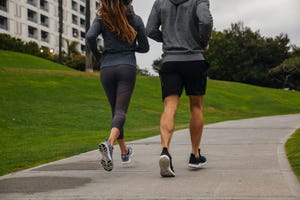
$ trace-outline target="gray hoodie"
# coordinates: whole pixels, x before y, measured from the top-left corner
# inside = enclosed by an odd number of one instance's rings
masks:
[[[174,61],[180,61],[203,60],[203,48],[208,45],[211,35],[213,24],[213,20],[209,8],[209,0],[156,0],[151,11],[146,28],[146,34],[155,41],[163,43],[163,62]]]

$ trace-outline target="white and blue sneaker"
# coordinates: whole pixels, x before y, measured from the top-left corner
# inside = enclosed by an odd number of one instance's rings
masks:
[[[107,171],[112,171],[113,167],[113,162],[112,158],[113,152],[113,148],[108,141],[106,141],[104,142],[99,144],[99,150],[102,156],[101,163],[102,167]]]
[[[128,147],[128,149],[127,154],[121,154],[121,163],[123,164],[127,164],[131,163],[131,159],[134,154],[134,151],[132,147]]]

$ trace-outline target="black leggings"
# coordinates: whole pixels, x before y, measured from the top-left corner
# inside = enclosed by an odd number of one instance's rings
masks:
[[[101,69],[100,78],[107,97],[111,107],[112,115],[112,128],[118,128],[120,132],[118,139],[124,139],[124,131],[123,127],[126,119],[126,115],[128,108],[131,96],[135,85],[136,75],[136,67],[129,65],[117,65],[119,66],[106,67]]]

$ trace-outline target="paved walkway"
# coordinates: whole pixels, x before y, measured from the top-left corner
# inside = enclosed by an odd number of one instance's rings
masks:
[[[128,166],[120,165],[119,149],[115,148],[114,156],[115,166],[114,170],[109,173],[103,170],[98,163],[99,155],[98,151],[93,151],[31,169],[0,177],[0,200],[19,200],[23,199],[40,200],[54,199],[59,200],[73,200],[120,199],[217,199],[268,200],[272,199],[281,200],[300,200],[300,184],[292,172],[285,155],[284,144],[291,133],[300,126],[300,115],[284,115],[286,116],[265,117],[261,118],[224,122],[205,126],[202,151],[208,157],[208,163],[204,169],[192,171],[187,169],[187,163],[190,151],[190,144],[188,130],[177,131],[173,136],[171,152],[173,156],[176,178],[161,178],[159,174],[158,161],[160,150],[160,137],[158,136],[133,142],[131,144],[135,150],[134,162]]]

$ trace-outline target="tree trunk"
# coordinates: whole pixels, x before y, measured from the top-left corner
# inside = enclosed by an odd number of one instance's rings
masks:
[[[62,44],[63,40],[62,42],[63,26],[63,11],[62,0],[60,0],[58,1],[58,5],[59,21],[59,25],[58,29],[59,35],[59,63],[62,64]]]
[[[86,44],[86,51],[85,64],[85,68],[86,72],[93,72],[92,59],[92,57],[90,49],[87,44],[87,41]],[[86,8],[85,21],[86,19],[85,26],[85,33],[87,33],[90,27],[90,0],[86,0]]]

